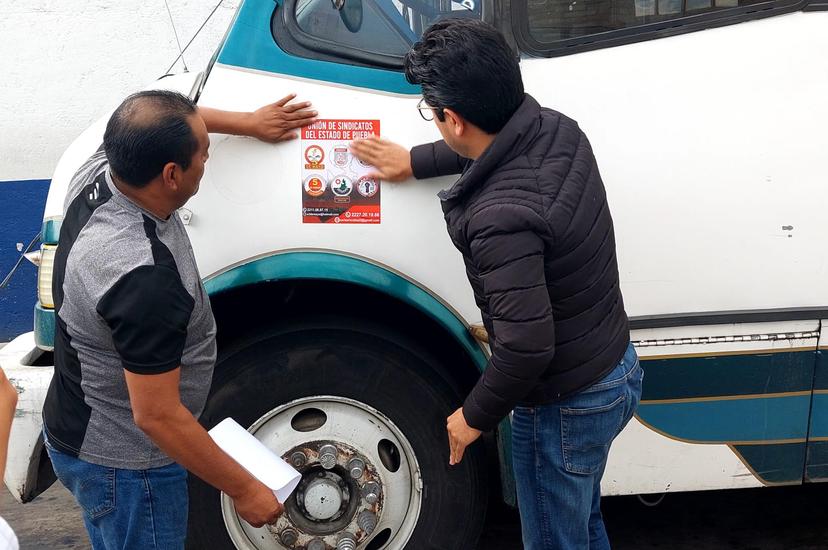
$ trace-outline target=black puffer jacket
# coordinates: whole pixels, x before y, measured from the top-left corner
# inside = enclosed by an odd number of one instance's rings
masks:
[[[488,368],[464,403],[464,417],[473,428],[491,430],[516,404],[533,405],[548,403],[582,390],[601,379],[622,359],[629,341],[629,328],[619,284],[613,225],[602,181],[589,142],[576,122],[553,110],[543,108],[529,95],[483,155],[472,163],[461,158],[441,142],[415,147],[412,151],[412,168],[417,179],[463,172],[454,186],[440,194],[449,234],[464,257],[468,275],[490,339],[492,355]]]

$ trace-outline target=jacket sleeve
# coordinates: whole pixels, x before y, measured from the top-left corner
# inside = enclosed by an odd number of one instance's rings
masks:
[[[411,166],[415,179],[421,179],[456,174],[461,174],[469,161],[451,150],[445,142],[441,140],[433,143],[424,144],[413,147],[411,151]]]
[[[542,218],[529,207],[511,204],[495,204],[475,213],[469,223],[468,233],[471,259],[479,274],[491,319],[494,334],[490,341],[492,354],[487,368],[465,401],[463,408],[465,419],[471,427],[484,431],[493,429],[533,387],[549,366],[555,353],[555,334],[552,310],[546,283],[544,265],[544,234],[548,234],[548,227]]]

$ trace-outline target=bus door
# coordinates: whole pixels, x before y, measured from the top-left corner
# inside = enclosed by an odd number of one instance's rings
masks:
[[[826,352],[828,348],[828,336],[824,330],[828,319],[824,319],[820,322],[821,328],[818,348],[816,354],[813,389],[811,401],[811,407],[804,477],[804,482],[828,481],[828,356]]]

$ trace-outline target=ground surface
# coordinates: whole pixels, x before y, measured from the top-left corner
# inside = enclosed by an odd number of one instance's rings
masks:
[[[802,487],[668,495],[659,507],[649,508],[641,505],[635,497],[606,498],[604,508],[610,537],[616,550],[722,550],[726,549],[759,550],[797,550],[828,549],[828,524],[826,520],[825,503],[828,498],[828,485]],[[89,549],[79,512],[68,492],[60,486],[54,486],[34,502],[26,505],[18,505],[4,489],[0,495],[0,515],[7,519],[17,533],[23,550]],[[490,510],[486,530],[478,550],[520,550],[520,529],[517,513],[494,507]]]

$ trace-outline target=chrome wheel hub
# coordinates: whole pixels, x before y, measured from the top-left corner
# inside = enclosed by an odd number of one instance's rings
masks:
[[[269,412],[250,427],[250,431],[269,448],[281,456],[302,474],[300,484],[285,504],[285,512],[275,525],[255,528],[240,519],[235,512],[231,499],[222,494],[222,510],[229,536],[239,550],[355,550],[369,546],[374,550],[404,547],[416,525],[422,498],[422,485],[419,468],[411,445],[395,425],[382,413],[360,402],[340,397],[320,396],[297,400]]]
[[[299,495],[296,499],[301,499],[304,508],[311,517],[319,521],[329,520],[341,512],[341,508],[344,502],[343,494],[338,485],[335,481],[323,477],[321,478],[312,480],[308,485],[303,495]]]

